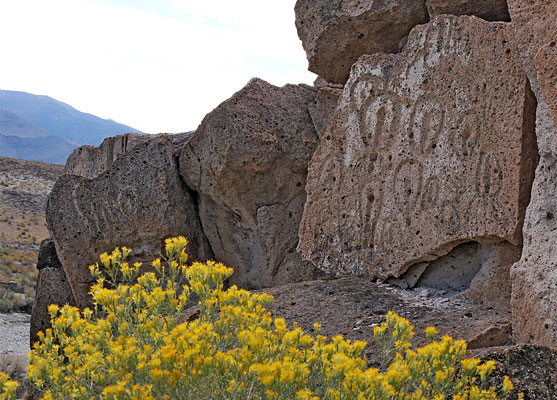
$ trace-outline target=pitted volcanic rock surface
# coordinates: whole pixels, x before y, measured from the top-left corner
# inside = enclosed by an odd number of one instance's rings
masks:
[[[310,163],[307,188],[308,198],[300,227],[300,243],[298,247],[302,257],[328,273],[365,275],[371,279],[398,276],[413,264],[434,260],[465,241],[507,242],[520,247],[522,224],[532,182],[536,159],[536,151],[532,113],[536,104],[515,46],[512,27],[508,23],[490,22],[474,17],[442,16],[427,24],[416,27],[411,33],[404,51],[399,55],[363,55],[354,66],[330,125]]]

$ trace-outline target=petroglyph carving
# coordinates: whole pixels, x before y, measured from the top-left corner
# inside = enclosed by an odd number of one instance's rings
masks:
[[[85,223],[84,227],[92,235],[105,235],[113,231],[115,222],[124,223],[138,213],[140,209],[139,196],[136,189],[128,185],[116,189],[117,193],[114,197],[114,201],[109,204],[99,199],[92,199],[83,195],[78,187],[72,188],[70,200],[75,214],[81,222]]]
[[[310,164],[307,189],[308,197],[301,227],[299,250],[304,258],[327,271],[364,273],[371,277],[399,276],[411,264],[432,259],[449,251],[456,243],[482,237],[496,237],[518,245],[520,236],[519,193],[528,192],[532,181],[521,176],[522,145],[526,135],[534,134],[523,130],[524,110],[530,105],[526,78],[514,51],[506,52],[512,40],[512,30],[505,23],[489,23],[475,18],[446,16],[414,29],[402,54],[364,56],[354,65],[332,122]]]
[[[74,175],[63,175],[56,183],[49,197],[47,208],[47,223],[77,302],[81,306],[89,305],[88,293],[92,278],[87,267],[97,261],[100,253],[124,245],[133,248],[132,261],[146,261],[160,253],[163,239],[171,236],[184,235],[190,239],[189,252],[193,259],[204,259],[212,256],[207,242],[202,232],[196,209],[190,195],[184,191],[174,156],[174,145],[170,138],[161,136],[136,144],[133,152],[124,153],[117,162],[117,167],[91,179]]]
[[[128,216],[138,210],[140,204],[139,201],[140,199],[137,193],[136,189],[129,185],[119,188],[119,192],[116,198],[117,199],[118,207],[121,213]]]

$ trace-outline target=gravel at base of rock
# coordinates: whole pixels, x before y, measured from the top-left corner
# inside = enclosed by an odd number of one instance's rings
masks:
[[[4,313],[0,313],[0,354],[7,354],[21,356],[26,356],[29,351],[30,314],[14,313],[8,314]]]
[[[411,322],[414,327],[415,335],[413,345],[420,346],[425,344],[424,330],[428,326],[435,326],[440,335],[448,335],[456,339],[463,339],[467,341],[470,349],[510,344],[510,314],[508,310],[480,306],[469,302],[457,296],[449,297],[440,296],[438,291],[424,289],[418,290],[404,290],[384,284],[372,283],[360,277],[348,277],[332,280],[321,280],[287,285],[263,290],[275,297],[269,309],[275,317],[283,317],[290,324],[296,321],[305,332],[313,333],[313,324],[318,321],[322,326],[321,333],[329,337],[340,334],[346,338],[367,341],[368,345],[364,351],[370,365],[374,365],[377,361],[376,349],[373,344],[373,327],[384,321],[384,315],[389,311],[394,311]]]

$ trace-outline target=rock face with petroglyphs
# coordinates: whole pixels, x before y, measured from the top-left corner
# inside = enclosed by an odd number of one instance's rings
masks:
[[[307,188],[308,197],[300,229],[299,250],[304,258],[325,271],[338,274],[350,273],[382,278],[399,276],[413,264],[431,261],[446,254],[458,244],[471,241],[486,243],[508,242],[515,246],[521,246],[521,231],[525,208],[528,203],[536,156],[533,114],[535,102],[513,41],[513,31],[509,24],[488,22],[475,17],[442,16],[425,25],[418,26],[410,33],[406,47],[400,55],[363,55],[353,67],[335,115],[310,163]]]
[[[529,1],[525,0],[509,0],[509,9],[515,32],[516,41],[522,56],[523,65],[528,75],[538,102],[536,113],[536,133],[540,158],[532,191],[531,201],[527,209],[524,227],[524,247],[521,259],[511,270],[512,286],[513,332],[516,341],[543,344],[557,344],[557,3],[552,0]]]
[[[119,157],[108,171],[92,179],[73,175],[63,175],[56,183],[47,201],[47,225],[78,305],[83,307],[89,303],[88,293],[92,280],[88,266],[97,261],[99,254],[117,247],[126,246],[133,249],[131,261],[153,260],[164,247],[164,239],[171,236],[184,235],[190,239],[189,252],[192,260],[212,258],[212,253],[201,227],[195,202],[179,175],[174,143],[167,137],[163,136],[137,144],[130,152]]]
[[[376,0],[363,2],[351,0],[298,0],[295,7],[297,29],[309,62],[309,70],[316,73],[332,83],[344,84],[348,78],[352,64],[362,55],[380,52],[398,52],[401,42],[415,25],[427,22],[428,16],[424,0]]]
[[[235,272],[230,281],[245,288],[261,288],[289,282],[313,279],[315,271],[311,264],[303,262],[295,249],[298,242],[297,231],[305,200],[305,187],[308,163],[319,141],[308,108],[315,97],[315,89],[306,85],[289,85],[279,88],[259,79],[252,79],[245,87],[206,116],[193,137],[184,147],[180,160],[180,171],[187,185],[198,193],[200,218],[216,259],[234,267]]]
[[[50,232],[78,305],[87,305],[91,280],[87,266],[96,261],[99,253],[124,244],[134,249],[132,260],[151,260],[161,249],[164,238],[181,234],[190,238],[192,259],[214,258],[236,269],[230,282],[249,289],[272,287],[282,308],[293,307],[309,320],[313,313],[307,294],[325,302],[323,317],[330,333],[359,333],[365,314],[382,315],[390,305],[369,297],[374,309],[365,304],[370,288],[398,292],[395,307],[411,307],[420,301],[448,319],[455,328],[482,318],[470,346],[483,347],[519,342],[555,345],[557,334],[557,2],[550,0],[507,0],[372,0],[298,0],[295,7],[297,28],[309,61],[309,69],[319,74],[313,86],[289,85],[279,88],[256,78],[206,116],[196,132],[172,136],[124,135],[106,140],[99,148],[83,147],[72,154],[48,201],[47,219]],[[320,273],[355,276],[285,286],[281,284],[314,279]],[[44,285],[63,276],[61,269],[44,272]],[[458,305],[458,313],[445,305]]]

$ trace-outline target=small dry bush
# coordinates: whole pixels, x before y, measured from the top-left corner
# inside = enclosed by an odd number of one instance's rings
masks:
[[[36,265],[38,253],[35,251],[28,251],[0,248],[0,312],[30,312],[33,303],[38,272],[35,266]],[[14,283],[13,287],[4,285],[12,282]]]
[[[6,313],[26,311],[30,307],[32,303],[32,299],[30,300],[23,294],[15,293],[8,289],[0,287],[0,313]]]

